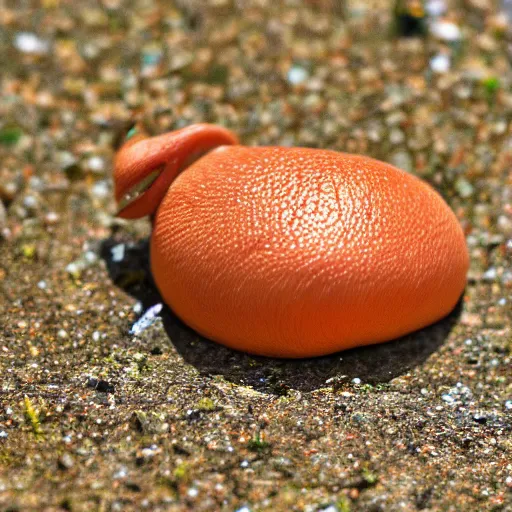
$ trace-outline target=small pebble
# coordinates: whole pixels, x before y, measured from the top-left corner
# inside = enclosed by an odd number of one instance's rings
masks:
[[[123,261],[125,254],[125,248],[126,248],[125,244],[118,244],[111,248],[112,260],[114,262],[119,262]]]
[[[389,138],[391,143],[395,145],[401,144],[405,140],[405,136],[402,130],[401,130],[397,128],[393,128],[390,132]]]
[[[436,73],[442,74],[447,73],[450,69],[451,65],[451,61],[449,56],[445,54],[439,54],[435,56],[430,60],[430,66],[432,70]]]
[[[11,181],[6,183],[0,184],[0,199],[3,199],[7,201],[12,201],[16,196],[19,190],[19,186],[15,182]]]
[[[446,1],[444,0],[427,0],[425,3],[425,8],[428,14],[433,18],[441,16],[446,12],[447,8]]]
[[[462,36],[460,29],[456,24],[449,21],[438,20],[434,22],[431,26],[431,33],[437,38],[446,42],[456,42],[460,40]]]
[[[309,77],[309,73],[305,68],[295,65],[289,69],[287,77],[289,82],[293,85],[298,85],[304,83]]]
[[[488,281],[492,281],[496,280],[497,276],[497,272],[496,268],[492,267],[491,266],[482,276],[483,280]]]
[[[476,414],[473,416],[473,420],[477,423],[483,425],[485,425],[486,424],[488,420],[486,416],[478,414]]]
[[[500,232],[507,236],[508,236],[512,235],[512,218],[509,217],[504,215],[500,215],[497,220],[497,227]]]
[[[197,497],[199,493],[197,488],[191,488],[187,491],[187,495],[192,498],[193,498]]]
[[[72,468],[74,464],[74,460],[72,456],[68,453],[64,453],[58,460],[58,463],[59,469],[63,470],[67,470]]]
[[[338,512],[338,508],[333,505],[330,505],[324,508],[319,509],[319,511],[324,512]]]
[[[123,466],[113,474],[113,479],[116,480],[122,479],[126,478],[128,474],[128,469],[125,467]]]
[[[92,156],[94,157],[89,158],[87,162],[88,168],[92,171],[98,173],[102,173],[105,169],[105,162],[102,157],[96,156]]]
[[[31,195],[27,195],[23,200],[23,205],[26,209],[31,211],[33,212],[37,209],[39,205],[39,201],[38,200],[35,196]]]
[[[66,266],[66,271],[73,277],[77,279],[80,277],[83,271],[95,264],[98,260],[98,256],[92,251],[85,251],[80,258],[71,263]]]
[[[54,157],[57,164],[60,169],[63,170],[69,169],[77,164],[77,159],[71,152],[67,151],[61,151],[56,153]]]
[[[163,310],[163,306],[160,302],[146,310],[146,311],[141,318],[134,323],[129,332],[131,334],[136,336],[140,334],[154,323],[158,317],[159,313]]]
[[[107,381],[101,379],[97,379],[93,377],[90,377],[87,382],[87,387],[93,388],[97,391],[107,393],[112,393],[116,390],[115,389],[113,385]]]
[[[103,200],[110,197],[111,192],[109,183],[106,181],[98,181],[92,186],[91,190],[91,194],[97,199]]]
[[[38,37],[36,34],[28,32],[21,32],[16,35],[14,41],[14,46],[20,51],[24,53],[38,55],[43,55],[49,52],[49,43],[46,41]]]
[[[48,225],[54,225],[58,223],[60,219],[59,215],[55,212],[51,211],[45,215],[45,223]]]
[[[474,193],[474,188],[471,184],[467,179],[460,177],[455,183],[455,188],[461,198],[467,198],[471,197]]]

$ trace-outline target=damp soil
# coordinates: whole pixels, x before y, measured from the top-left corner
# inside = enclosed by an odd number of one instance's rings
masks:
[[[187,511],[461,511],[512,510],[512,163],[512,36],[496,2],[444,2],[446,14],[431,17],[426,30],[402,38],[387,2],[338,2],[327,0],[296,2],[245,1],[45,0],[41,2],[4,2],[0,11],[0,372],[0,510],[11,511]],[[471,262],[467,288],[455,311],[441,322],[398,340],[313,359],[291,361],[256,357],[226,349],[197,335],[162,304],[148,268],[149,221],[126,222],[116,219],[112,190],[112,156],[135,121],[154,134],[200,121],[221,123],[237,132],[244,143],[312,146],[362,153],[394,163],[430,182],[452,206],[466,233]],[[438,26],[452,23],[450,40]]]

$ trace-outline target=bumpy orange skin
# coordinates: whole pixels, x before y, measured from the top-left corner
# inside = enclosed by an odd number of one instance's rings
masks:
[[[151,266],[155,281],[165,301],[184,322],[206,337],[233,348],[255,354],[283,357],[305,357],[322,355],[357,346],[386,341],[421,328],[442,318],[452,310],[465,287],[468,258],[463,233],[454,215],[439,195],[426,183],[389,165],[366,157],[304,148],[261,147],[253,148],[234,145],[214,149],[181,172],[167,191],[156,213],[151,241]]]

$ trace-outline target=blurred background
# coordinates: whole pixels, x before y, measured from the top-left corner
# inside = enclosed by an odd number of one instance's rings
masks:
[[[70,212],[69,203],[55,190],[82,192],[93,209],[78,201],[73,210],[84,210],[88,227],[109,224],[113,209],[110,176],[112,155],[133,123],[142,122],[151,133],[159,133],[195,122],[220,123],[234,130],[245,144],[273,144],[321,147],[367,154],[424,177],[449,197],[468,234],[503,237],[512,235],[510,180],[512,140],[509,123],[512,106],[511,78],[512,42],[510,17],[512,10],[509,0],[451,0],[346,2],[341,0],[293,0],[273,2],[265,0],[85,1],[75,2],[62,0],[0,1],[0,58],[2,63],[0,117],[0,197],[16,221],[23,221],[44,210],[46,222]]]
[[[0,371],[0,502],[4,510],[279,510],[508,510],[512,509],[511,376],[512,276],[512,4],[509,0],[350,0],[0,0]],[[147,220],[129,223],[116,219],[112,188],[112,159],[129,129],[137,122],[153,135],[197,122],[220,123],[238,134],[243,144],[319,147],[368,155],[391,163],[430,182],[450,204],[464,228],[471,257],[469,282],[459,320],[448,335],[425,334],[404,357],[403,344],[360,351],[304,365],[250,358],[215,346],[187,331],[169,316],[147,318],[137,339],[127,333],[146,308],[158,302],[147,269]]]

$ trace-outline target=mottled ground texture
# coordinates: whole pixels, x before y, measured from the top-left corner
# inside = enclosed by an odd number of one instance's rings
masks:
[[[351,2],[345,10],[331,0],[95,0],[0,0],[0,456],[0,510],[5,511],[223,510],[228,511],[512,511],[512,127],[512,35],[497,2],[483,0],[436,2],[447,9],[444,20],[432,16],[424,37],[407,39],[395,36],[392,10],[382,2]],[[468,287],[457,311],[443,322],[399,341],[313,360],[289,362],[252,357],[227,350],[196,336],[165,309],[151,322],[131,328],[146,309],[160,302],[147,267],[149,222],[126,223],[115,219],[111,175],[113,154],[135,120],[155,134],[198,121],[220,122],[239,134],[244,143],[316,146],[362,153],[383,159],[423,177],[440,191],[454,209],[466,233],[472,262]]]

